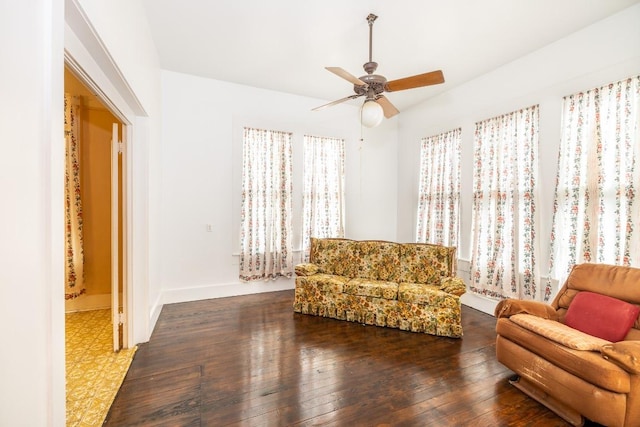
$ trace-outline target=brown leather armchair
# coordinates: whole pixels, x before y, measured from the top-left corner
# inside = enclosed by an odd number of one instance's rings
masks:
[[[573,425],[583,425],[585,418],[607,426],[640,426],[640,322],[637,317],[640,310],[640,269],[599,264],[582,264],[574,267],[566,281],[551,304],[512,299],[501,301],[496,308],[496,358],[516,374],[511,383],[526,394],[543,404]]]

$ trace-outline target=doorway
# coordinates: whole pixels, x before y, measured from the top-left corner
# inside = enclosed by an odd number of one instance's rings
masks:
[[[71,208],[70,197],[66,196],[65,216],[67,221],[65,242],[67,255],[65,296],[66,382],[67,426],[86,425],[101,425],[133,358],[136,348],[129,348],[126,323],[127,265],[126,246],[126,160],[123,140],[126,134],[126,127],[66,65],[64,72],[65,90],[65,141],[67,145],[66,168],[67,178],[75,170],[74,179],[65,179],[66,194],[79,194],[73,201],[75,206]],[[75,222],[69,219],[73,216],[79,218]],[[73,289],[69,285],[69,279],[73,280]],[[72,105],[74,114],[66,105]]]
[[[65,94],[73,98],[78,107],[77,120],[77,159],[79,167],[79,189],[81,208],[81,227],[77,251],[82,259],[77,279],[80,285],[72,293],[66,292],[65,312],[73,312],[111,308],[114,327],[114,351],[126,346],[126,332],[124,303],[127,290],[125,284],[126,258],[124,210],[126,210],[124,194],[124,154],[120,143],[123,139],[123,124],[78,77],[65,66]]]

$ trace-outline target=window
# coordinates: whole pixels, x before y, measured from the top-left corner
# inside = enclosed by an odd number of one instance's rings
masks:
[[[537,179],[538,123],[538,105],[476,123],[475,140],[473,195],[471,289],[475,293],[496,299],[516,298],[542,300],[547,293],[538,287],[539,280],[536,263],[537,253],[536,231]]]
[[[551,240],[550,277],[563,281],[574,264],[586,262],[616,264],[628,266],[640,266],[640,204],[636,197],[640,182],[640,171],[638,167],[640,146],[640,75],[595,89],[565,97],[563,103],[562,129],[554,207],[554,216]]]
[[[305,262],[308,258],[308,251],[311,237],[344,237],[344,166],[345,154],[344,139],[310,136],[304,135],[304,176],[303,199],[303,233],[302,248]]]
[[[245,128],[243,136],[243,157],[240,257],[240,279],[246,281],[265,279],[274,279],[280,276],[291,277],[293,272],[291,236],[291,200],[292,188],[291,133],[276,131]]]
[[[420,159],[420,173],[419,196],[416,237],[417,242],[440,244],[448,246],[458,246],[458,242],[460,186],[460,158],[461,128],[430,137],[422,139]]]

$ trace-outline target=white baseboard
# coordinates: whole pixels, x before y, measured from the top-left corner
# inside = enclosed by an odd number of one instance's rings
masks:
[[[162,304],[167,304],[209,299],[261,293],[292,289],[295,287],[295,281],[292,277],[291,279],[280,279],[273,281],[260,281],[244,283],[240,282],[190,287],[163,290],[161,297]],[[158,315],[161,308],[158,311]]]
[[[460,297],[461,303],[467,306],[485,313],[493,316],[494,314],[495,308],[499,301],[492,299],[488,298],[469,292],[467,292]]]
[[[88,295],[84,294],[77,298],[68,300],[65,301],[65,312],[68,313],[74,312],[95,310],[104,309],[111,309],[111,294]]]
[[[152,330],[157,321],[164,304],[187,302],[208,299],[245,295],[291,289],[295,288],[295,279],[281,279],[274,281],[262,281],[245,283],[238,282],[168,289],[161,292],[151,310],[150,323]],[[469,292],[461,296],[461,303],[465,305],[493,316],[498,301]],[[470,266],[470,261],[458,259],[458,276],[463,278],[468,287]]]

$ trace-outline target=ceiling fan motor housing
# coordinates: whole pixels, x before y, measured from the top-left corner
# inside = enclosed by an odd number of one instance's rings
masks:
[[[354,92],[359,95],[367,94],[371,90],[373,90],[374,94],[378,95],[384,92],[387,80],[384,76],[373,74],[368,74],[358,78],[366,85],[354,85]]]

